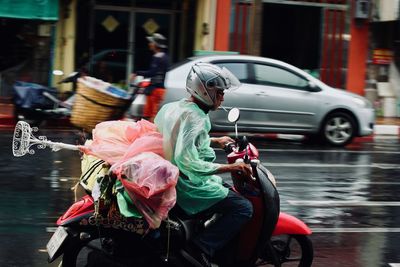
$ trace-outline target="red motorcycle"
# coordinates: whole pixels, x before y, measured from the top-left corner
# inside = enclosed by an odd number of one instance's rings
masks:
[[[212,224],[218,218],[218,214],[206,214],[191,216],[186,215],[175,206],[170,212],[168,219],[164,221],[158,229],[152,230],[147,230],[146,220],[139,218],[125,218],[120,215],[115,205],[95,205],[92,197],[87,195],[70,207],[65,214],[60,217],[57,222],[58,227],[47,245],[50,263],[62,255],[62,266],[203,266],[184,250],[185,244],[197,233]],[[241,137],[236,143],[225,146],[229,163],[241,160],[252,165],[253,171],[253,177],[245,177],[240,173],[232,173],[233,184],[232,189],[249,199],[253,206],[253,217],[243,228],[239,235],[227,244],[225,248],[217,252],[212,261],[221,266],[263,266],[267,265],[278,266],[311,266],[313,259],[313,247],[309,237],[311,230],[300,220],[288,214],[280,212],[280,204],[279,195],[275,185],[275,177],[258,160],[259,152],[245,137]],[[228,117],[230,121],[237,121],[239,117],[238,109],[232,109]],[[109,184],[115,183],[116,179],[111,173],[109,179]],[[112,192],[108,189],[110,197],[112,199]]]

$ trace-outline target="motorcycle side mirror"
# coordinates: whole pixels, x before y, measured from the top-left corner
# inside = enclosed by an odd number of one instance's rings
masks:
[[[235,131],[236,139],[238,138],[237,123],[240,117],[240,110],[237,108],[233,108],[229,111],[228,116],[228,121],[232,123],[235,123]]]
[[[240,116],[240,110],[237,108],[233,108],[229,111],[228,116],[228,121],[232,123],[236,123],[239,120]]]

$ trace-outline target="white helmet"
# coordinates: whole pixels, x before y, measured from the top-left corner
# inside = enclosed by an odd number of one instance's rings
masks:
[[[215,65],[208,63],[204,63],[200,62],[193,65],[187,78],[186,83],[186,90],[194,97],[209,107],[213,106],[216,100],[216,95],[217,91],[222,90],[234,89],[240,86],[239,80],[227,69],[225,67],[221,68]]]
[[[147,36],[146,38],[149,42],[154,43],[157,47],[162,48],[167,48],[167,38],[163,36],[164,35],[157,33],[155,33],[150,36]]]

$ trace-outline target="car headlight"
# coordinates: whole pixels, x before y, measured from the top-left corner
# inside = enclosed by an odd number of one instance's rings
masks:
[[[353,97],[352,100],[359,106],[363,108],[372,108],[372,103],[368,100],[364,98],[358,97]]]

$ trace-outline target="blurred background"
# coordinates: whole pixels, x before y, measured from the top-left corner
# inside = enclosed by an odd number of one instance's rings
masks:
[[[15,80],[37,83],[56,88],[62,99],[63,93],[73,90],[70,84],[56,84],[68,73],[79,70],[126,89],[130,73],[147,67],[152,54],[148,49],[145,37],[157,31],[168,38],[168,51],[172,64],[194,55],[220,53],[236,53],[254,55],[281,60],[307,71],[330,86],[344,89],[367,97],[374,105],[378,116],[399,117],[400,73],[400,30],[399,11],[400,1],[396,0],[266,0],[262,1],[212,0],[154,0],[150,1],[130,0],[66,0],[16,1],[0,0],[0,34],[3,38],[0,44],[0,96],[3,110],[11,102],[12,85]],[[53,74],[55,70],[61,70],[57,76]]]
[[[199,55],[252,55],[280,60],[298,67],[287,72],[304,78],[302,70],[344,93],[350,92],[368,98],[374,107],[356,97],[360,110],[368,110],[377,117],[374,135],[358,138],[345,147],[330,147],[291,135],[253,135],[254,142],[260,150],[262,162],[278,177],[283,209],[305,221],[314,232],[312,236],[315,250],[314,266],[377,267],[399,266],[400,208],[399,194],[400,120],[400,0],[258,0],[252,1],[220,0],[0,0],[0,177],[0,223],[0,266],[44,266],[47,258],[46,244],[54,231],[56,219],[74,202],[71,189],[80,175],[79,153],[64,151],[53,153],[41,151],[21,159],[12,156],[11,149],[15,116],[14,88],[17,80],[21,85],[21,90],[34,88],[21,82],[40,84],[44,88],[34,87],[62,100],[69,99],[76,89],[76,82],[61,83],[70,73],[78,71],[110,83],[123,91],[129,89],[129,74],[148,67],[152,55],[145,37],[156,32],[168,37],[168,54],[178,76],[179,68],[188,65],[188,58]],[[41,127],[40,133],[52,140],[73,144],[83,143],[86,137],[81,130],[72,127],[59,129]],[[247,105],[262,102],[286,108],[291,106],[264,100],[251,94]],[[378,133],[376,127],[384,119],[390,119],[389,124],[397,124]],[[244,69],[254,76],[254,69],[244,66],[244,59],[238,59]],[[221,164],[225,157],[223,150],[216,150]],[[179,85],[166,91],[185,91],[184,86]],[[316,91],[299,91],[311,96],[318,95]],[[313,99],[313,103],[328,107],[324,102]],[[243,109],[241,125],[245,125],[245,109]],[[289,77],[265,71],[275,77]],[[66,114],[60,111],[59,124]],[[299,99],[306,108],[314,107]],[[70,112],[70,104],[61,107]],[[52,109],[55,103],[51,102],[47,108]],[[88,113],[81,112],[82,117],[88,117]],[[249,83],[252,88],[264,89]],[[95,114],[106,109],[97,108]],[[300,122],[298,117],[289,122]],[[276,112],[277,108],[264,108]],[[263,123],[272,121],[270,116]],[[320,110],[312,114],[322,115]],[[225,103],[229,103],[228,93]],[[374,124],[370,123],[371,133]]]

